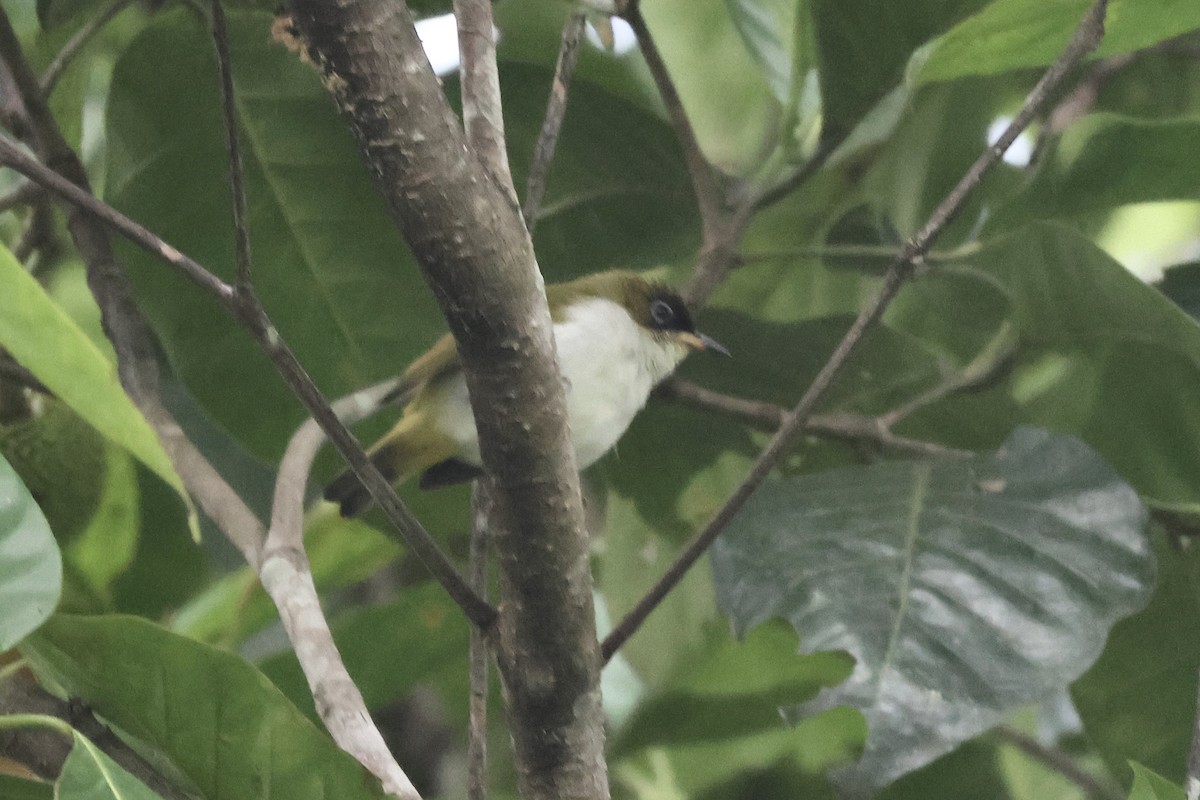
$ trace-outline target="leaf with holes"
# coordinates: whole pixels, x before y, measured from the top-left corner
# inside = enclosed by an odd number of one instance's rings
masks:
[[[1106,463],[1078,439],[1020,427],[996,453],[940,462],[894,462],[779,480],[764,487],[713,548],[713,568],[719,603],[741,635],[767,618],[783,616],[798,630],[804,651],[845,650],[858,661],[848,681],[787,712],[795,720],[838,706],[852,706],[862,711],[870,730],[861,760],[833,776],[852,795],[872,792],[1001,721],[1008,712],[1063,688],[1097,659],[1112,623],[1140,608],[1148,599],[1156,564],[1142,532],[1147,515],[1136,494]]]

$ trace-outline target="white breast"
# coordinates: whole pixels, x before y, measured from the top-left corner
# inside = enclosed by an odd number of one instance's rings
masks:
[[[671,373],[686,354],[686,347],[672,342],[660,342],[633,321],[621,306],[609,300],[596,298],[573,303],[565,319],[553,326],[563,376],[567,407],[578,468],[583,469],[592,464],[616,444],[636,414],[645,404],[652,388]],[[448,389],[439,427],[460,444],[460,458],[471,463],[481,463],[476,431],[470,411],[465,381],[460,377]]]

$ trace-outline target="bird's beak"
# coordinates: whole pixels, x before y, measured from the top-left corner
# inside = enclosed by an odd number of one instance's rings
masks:
[[[677,335],[680,342],[697,350],[712,350],[731,358],[731,354],[728,349],[714,339],[702,333],[696,332],[683,332]]]

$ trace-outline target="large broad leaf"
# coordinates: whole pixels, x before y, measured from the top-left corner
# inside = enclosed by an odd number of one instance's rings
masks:
[[[245,157],[255,285],[275,324],[319,385],[332,396],[398,372],[443,332],[443,321],[362,162],[358,150],[313,69],[270,40],[271,15],[251,12],[229,13],[235,91]],[[124,53],[115,70],[109,108],[109,200],[224,277],[232,277],[232,239],[224,147],[210,37],[204,21],[185,9],[161,14]],[[695,217],[686,178],[668,126],[654,116],[603,91],[583,84],[575,87],[535,242],[546,273],[552,281],[602,266],[643,264],[693,246]],[[250,339],[209,299],[151,257],[128,250],[128,260],[140,296],[178,374],[216,420],[260,457],[275,460],[304,413]],[[544,110],[550,72],[520,64],[504,71],[511,146],[519,182]],[[177,187],[189,186],[185,204]]]
[[[1200,616],[1200,554],[1193,547],[1180,552],[1160,537],[1156,549],[1160,572],[1152,601],[1144,610],[1114,626],[1102,657],[1072,688],[1072,696],[1087,735],[1115,775],[1127,780],[1129,759],[1174,780],[1183,781],[1195,715],[1197,666],[1200,662],[1200,630],[1189,622]]]
[[[22,652],[40,675],[83,701],[110,722],[165,754],[206,798],[286,797],[292,800],[383,798],[378,782],[302,715],[264,676],[240,658],[167,632],[155,624],[133,617],[75,617],[59,615],[48,622],[22,645]]]
[[[44,516],[9,463],[0,455],[0,652],[8,650],[41,624],[52,614],[58,601],[62,583],[61,554]]]
[[[127,771],[84,736],[76,732],[74,736],[74,745],[64,764],[56,785],[56,797],[60,800],[159,800],[160,796]]]
[[[1049,64],[1059,56],[1087,11],[1093,4],[1093,0],[1063,0],[1049,4],[1042,0],[995,0],[978,13],[933,42],[912,61],[910,78],[924,82],[950,79],[970,75],[980,75]],[[1190,0],[1158,0],[1148,4],[1142,0],[1110,0],[1104,38],[1097,52],[1099,57],[1137,50],[1200,27],[1200,6]]]
[[[790,712],[801,718],[842,704],[859,708],[871,730],[860,762],[837,775],[850,792],[871,792],[1001,721],[1008,712],[1067,685],[1099,655],[1111,624],[1145,604],[1154,573],[1154,561],[1142,531],[1147,516],[1134,491],[1080,441],[1032,429],[1018,429],[997,453],[931,464],[896,462],[770,482],[751,501],[713,548],[713,565],[719,603],[740,633],[773,616],[785,616],[798,630],[804,651],[846,650],[858,661],[850,680]]]
[[[58,397],[106,437],[129,451],[184,497],[183,487],[152,429],[124,392],[118,380],[115,367],[5,248],[0,248],[0,284],[6,288],[0,295],[0,346],[6,349]]]

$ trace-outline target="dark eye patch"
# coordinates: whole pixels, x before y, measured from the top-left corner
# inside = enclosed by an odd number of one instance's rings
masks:
[[[649,307],[649,327],[657,330],[672,331],[693,331],[693,325],[690,315],[682,299],[672,292],[662,289],[651,296]]]

